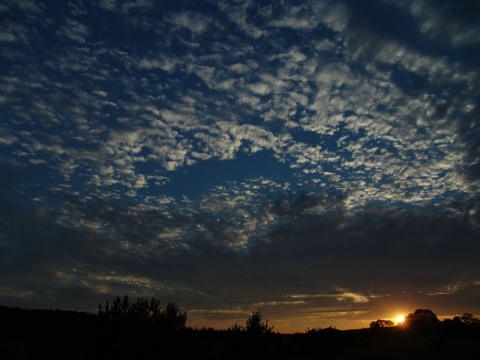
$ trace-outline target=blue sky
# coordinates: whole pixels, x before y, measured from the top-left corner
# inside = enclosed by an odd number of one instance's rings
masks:
[[[480,277],[480,220],[479,197],[480,163],[480,6],[472,1],[385,0],[381,1],[169,1],[138,0],[62,1],[8,0],[0,3],[0,222],[0,303],[7,305],[90,310],[111,297],[125,294],[174,301],[189,312],[189,324],[225,328],[242,321],[253,311],[261,310],[278,331],[300,331],[313,327],[359,328],[378,318],[386,318],[428,307],[444,317],[464,312],[479,313]]]

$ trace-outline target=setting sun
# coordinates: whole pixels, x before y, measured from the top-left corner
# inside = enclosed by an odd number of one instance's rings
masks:
[[[396,322],[399,323],[403,323],[405,319],[405,317],[403,316],[397,316],[396,318]]]

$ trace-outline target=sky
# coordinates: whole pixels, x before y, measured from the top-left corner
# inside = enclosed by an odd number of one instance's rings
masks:
[[[172,300],[189,313],[187,325],[223,329],[244,321],[257,309],[280,332],[302,332],[309,328],[334,326],[343,329],[367,327],[372,320],[393,318],[426,307],[441,317],[480,312],[480,2],[465,0],[341,0],[337,1],[171,0],[2,0],[0,8],[0,305],[90,311],[117,296],[159,298],[163,305]]]

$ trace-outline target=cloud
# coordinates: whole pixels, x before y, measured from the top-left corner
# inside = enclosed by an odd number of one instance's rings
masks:
[[[231,65],[229,68],[230,71],[237,73],[245,73],[249,71],[250,69],[247,65],[238,63]]]
[[[180,12],[182,13],[171,14],[171,15],[167,17],[167,21],[172,24],[185,28],[196,34],[200,34],[204,32],[208,27],[211,20],[207,17],[205,17],[197,13]]]
[[[27,43],[29,36],[29,32],[28,28],[22,25],[12,21],[6,20],[0,27],[0,42],[11,43]]]
[[[65,25],[59,28],[56,32],[58,36],[67,38],[75,41],[82,44],[86,42],[86,37],[88,37],[90,31],[88,27],[75,20],[69,19],[65,19]]]
[[[149,70],[154,69],[161,69],[165,71],[170,72],[174,71],[177,61],[174,59],[165,58],[159,59],[152,59],[144,58],[140,60],[139,65],[140,68]]]
[[[45,8],[45,5],[40,2],[36,0],[21,0],[17,1],[13,0],[6,0],[5,5],[8,9],[17,8],[26,13],[38,14],[43,12]]]
[[[478,4],[466,1],[461,1],[454,4],[447,2],[442,2],[440,5],[435,2],[426,0],[424,1],[416,1],[388,2],[392,5],[397,6],[414,18],[419,22],[419,32],[430,39],[437,41],[449,41],[452,46],[468,46],[480,42],[480,37],[478,33],[478,24],[476,23],[474,14],[478,11]],[[443,29],[449,29],[447,32]]]
[[[250,86],[250,90],[254,93],[258,95],[266,95],[270,93],[270,89],[268,85],[268,84],[260,82],[258,83],[253,84]]]
[[[255,8],[255,3],[250,1],[246,1],[242,3],[233,4],[227,1],[223,1],[218,4],[219,9],[227,16],[230,21],[234,24],[249,37],[256,39],[260,38],[266,34],[266,30],[259,26],[249,19],[248,13],[249,9]]]
[[[281,183],[275,191],[270,180],[260,180],[219,189],[187,207],[178,207],[173,212],[169,201],[152,208],[125,208],[121,211],[84,201],[67,200],[62,209],[42,211],[40,207],[26,211],[17,206],[3,222],[5,231],[19,231],[18,223],[29,218],[28,229],[39,229],[35,235],[16,236],[23,241],[8,245],[3,270],[6,277],[14,276],[4,286],[36,296],[59,297],[68,287],[72,292],[77,285],[91,292],[90,299],[96,304],[98,297],[134,291],[140,294],[168,297],[191,309],[201,309],[204,303],[215,307],[211,299],[236,295],[228,303],[226,311],[239,305],[247,312],[254,305],[280,308],[293,300],[303,312],[315,305],[321,314],[345,311],[378,300],[362,290],[367,283],[372,294],[400,294],[407,287],[412,294],[427,291],[439,297],[439,290],[475,273],[479,249],[476,245],[476,231],[473,223],[465,221],[465,213],[445,215],[440,212],[410,211],[388,207],[370,208],[362,212],[350,212],[345,204],[347,197],[340,192],[320,193],[287,194],[279,198],[271,195],[281,190]],[[442,266],[440,273],[423,273],[422,269],[440,262]],[[34,270],[36,275],[35,285],[22,275]],[[29,253],[28,266],[22,259],[27,260],[22,254]],[[190,277],[192,271],[199,275],[195,280]],[[50,289],[48,295],[39,285]],[[334,274],[329,277],[319,276],[325,273]],[[384,269],[378,277],[378,267]]]
[[[150,71],[152,77],[154,69],[161,69],[170,73],[176,69],[196,74],[210,89],[227,90],[228,94],[223,101],[224,116],[232,118],[241,123],[248,116],[267,121],[284,121],[284,129],[302,128],[320,134],[324,143],[329,135],[335,140],[340,126],[358,134],[362,132],[396,148],[399,158],[406,147],[412,144],[439,144],[440,127],[428,118],[429,114],[439,114],[436,110],[446,106],[423,93],[422,100],[406,97],[408,88],[376,67],[369,70],[373,77],[368,83],[357,73],[354,66],[342,51],[342,44],[312,39],[311,43],[316,46],[315,54],[326,60],[330,56],[339,61],[329,61],[325,67],[320,60],[316,61],[307,51],[296,46],[277,56],[271,56],[271,61],[281,60],[279,69],[273,75],[261,70],[268,64],[244,58],[250,54],[239,47],[238,56],[242,61],[229,66],[223,73],[215,69],[221,69],[227,55],[223,54],[218,58],[197,57],[192,64],[184,67],[185,61],[171,56],[150,56],[135,60],[127,54],[105,49],[96,53],[95,57],[89,57],[79,51],[66,51],[63,55],[64,61],[57,65],[66,73],[72,70],[86,74],[90,69],[96,69],[96,77],[113,78],[111,74],[120,69],[102,69],[97,59],[102,54],[110,54],[118,59],[127,67],[133,64]],[[467,73],[452,72],[445,61],[431,56],[420,56],[411,48],[376,33],[374,27],[366,27],[364,38],[377,44],[373,59],[374,64],[386,63],[393,66],[399,64],[410,72],[441,81],[446,78],[467,79]],[[217,152],[215,156],[223,158],[233,158],[237,152],[245,148],[247,143],[230,142],[225,139],[213,139],[220,134],[203,130],[195,114],[206,114],[200,103],[212,100],[218,93],[198,93],[192,92],[183,99],[190,99],[190,104],[162,104],[166,108],[159,110],[169,126],[175,122],[178,134],[195,129],[196,136],[208,144],[217,144],[223,148],[229,144],[224,156]],[[274,134],[276,145],[263,145],[259,137],[253,138],[249,147],[255,151],[266,148],[274,148],[279,158],[285,159],[284,151],[288,148],[294,162],[293,166],[307,173],[320,173],[327,163],[334,163],[338,157],[332,156],[326,147],[309,147],[293,145],[287,136],[278,137]],[[190,148],[187,141],[173,152],[174,158],[168,159],[169,146],[162,148],[153,158],[160,159],[166,169],[173,170],[202,159],[212,158],[212,153],[201,154],[200,148]],[[350,147],[350,153],[356,157],[356,161],[345,161],[352,168],[359,169],[364,166],[371,173],[386,156],[371,160],[371,153]],[[351,25],[345,29],[347,49],[354,55],[356,50],[349,43],[349,36],[356,33],[360,26],[353,20],[352,13],[322,4],[321,9],[327,9],[349,21]],[[138,100],[130,89],[136,82],[131,79],[121,84],[124,78],[115,81],[126,90],[113,92],[107,101],[110,106],[119,106],[110,100],[115,94],[124,93],[133,102]],[[417,116],[430,137],[427,141],[418,141],[416,124],[400,123],[394,119],[404,119]],[[143,143],[146,148],[155,148],[154,131],[150,140]],[[234,107],[233,98],[245,105],[241,113]],[[257,79],[251,78],[247,73],[256,67],[260,75]],[[308,107],[313,113],[297,112],[298,104]],[[368,50],[368,42],[359,42],[359,52]],[[475,157],[474,153],[465,158],[465,163],[475,164]],[[256,124],[256,130],[269,129],[269,124]],[[171,18],[180,23],[186,16],[178,14]],[[79,42],[85,39],[81,33],[71,33]],[[97,100],[93,104],[97,110],[106,105]],[[156,92],[150,84],[143,88],[151,94]],[[128,111],[134,110],[128,103],[121,107]],[[108,93],[102,89],[95,89],[93,94]],[[268,97],[274,106],[262,100],[261,96]],[[315,84],[306,80],[312,76],[316,78]],[[299,8],[296,13],[301,18],[303,10]],[[84,102],[88,97],[87,93],[81,93]],[[447,161],[442,161],[443,170],[447,168]],[[203,150],[211,150],[213,146],[205,146]],[[357,138],[351,137],[350,141],[360,142]],[[411,162],[403,161],[405,165],[412,166]],[[471,138],[468,131],[463,138]],[[231,72],[236,73],[235,78],[230,77]],[[122,163],[126,164],[132,161],[125,159]],[[201,15],[191,13],[194,18]],[[378,173],[371,176],[381,178]],[[164,86],[169,87],[169,79]],[[52,118],[53,114],[43,114]],[[451,157],[455,162],[459,157]],[[236,128],[232,122],[229,127]],[[118,6],[112,2],[109,6]],[[424,72],[430,69],[430,75]],[[473,164],[469,169],[474,170]]]
[[[132,12],[139,11],[145,12],[152,9],[154,4],[149,0],[139,0],[120,2],[116,0],[101,0],[98,5],[102,9],[107,11],[116,12],[123,14],[128,14]]]
[[[358,293],[353,293],[345,289],[339,288],[334,291],[335,292],[316,294],[289,294],[285,296],[293,299],[310,299],[329,298],[333,298],[341,302],[350,301],[354,303],[365,303],[369,302],[369,298],[365,296]],[[302,302],[305,303],[305,301]]]
[[[432,51],[420,49],[420,45],[413,43],[408,44],[396,34],[382,34],[366,21],[356,17],[351,17],[345,32],[346,43],[348,51],[353,55],[373,64],[378,68],[382,63],[393,66],[390,80],[404,96],[423,97],[428,105],[422,104],[414,105],[413,109],[422,110],[418,117],[422,117],[439,133],[447,127],[456,127],[462,135],[462,141],[471,141],[475,136],[478,127],[474,125],[469,131],[465,131],[461,124],[473,114],[461,111],[453,111],[453,108],[462,109],[452,103],[466,102],[467,93],[458,91],[452,92],[445,89],[454,86],[472,89],[477,87],[477,78],[471,76],[472,67],[462,60],[452,62],[447,60],[447,54],[440,54]],[[447,15],[443,8],[437,6],[435,10],[429,10],[433,5],[426,1],[419,2],[404,2],[399,6],[409,11],[411,16],[420,16],[425,23],[420,27],[418,36],[421,40],[426,36],[432,38],[433,24],[442,21],[451,22],[453,28],[460,25],[454,21],[455,16]],[[475,153],[475,147],[469,147],[472,155],[468,155],[466,162],[472,164],[465,167],[467,179],[476,180],[477,157]],[[438,101],[427,97],[428,89],[432,90],[432,87],[436,87],[435,93],[443,100]],[[464,4],[454,8],[460,12],[465,10]],[[453,32],[449,34],[466,34],[470,31]],[[412,79],[407,83],[401,83],[406,76]],[[464,25],[470,27],[475,25],[467,21]],[[440,36],[441,31],[437,31],[435,36]],[[473,104],[469,109],[476,109]],[[412,112],[411,104],[408,111]],[[452,44],[456,41],[451,38]]]
[[[17,38],[14,34],[6,32],[2,32],[1,34],[0,32],[0,42],[14,42],[18,39]]]
[[[11,287],[7,286],[0,286],[0,296],[10,298],[17,298],[15,299],[22,298],[31,298],[35,295],[34,294],[31,290],[26,290],[12,289]]]

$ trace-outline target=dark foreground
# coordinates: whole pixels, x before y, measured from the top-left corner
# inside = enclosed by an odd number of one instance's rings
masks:
[[[290,335],[274,334],[255,335],[228,331],[198,330],[187,329],[173,332],[162,330],[146,324],[101,322],[95,315],[83,313],[45,310],[25,311],[19,309],[6,312],[0,309],[0,354],[2,359],[87,359],[91,358],[104,359],[288,359],[480,359],[480,350],[478,346],[480,339],[480,329],[444,328],[412,331],[398,327],[388,328],[339,331],[331,328],[316,332]]]

